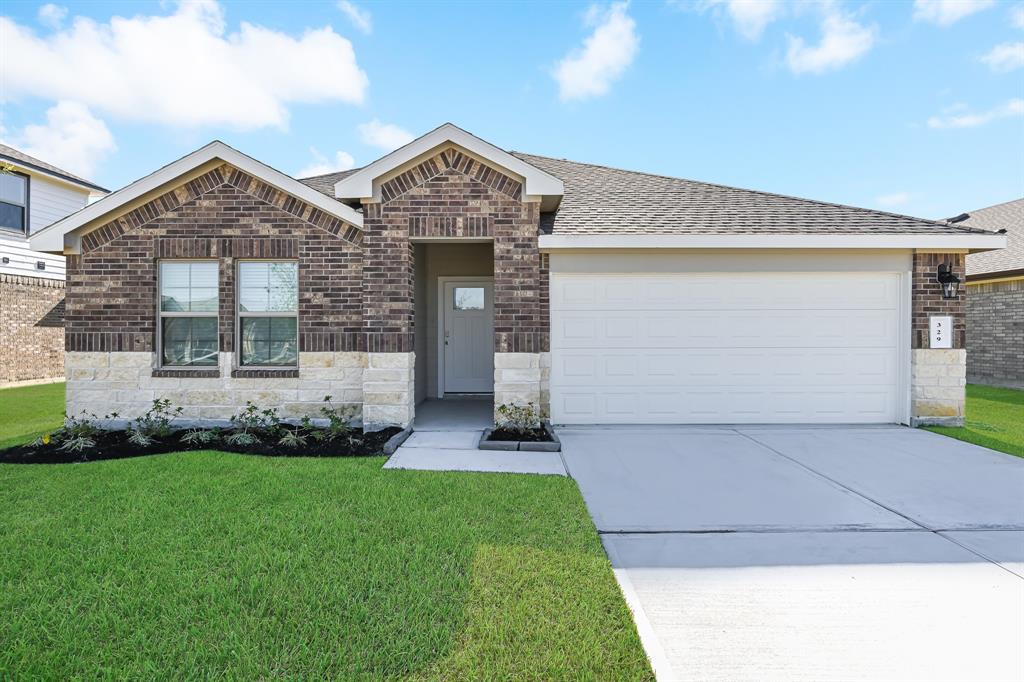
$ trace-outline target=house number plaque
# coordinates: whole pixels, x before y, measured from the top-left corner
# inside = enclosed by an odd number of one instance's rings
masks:
[[[930,334],[930,348],[952,348],[953,325],[951,316],[933,316],[929,318]]]

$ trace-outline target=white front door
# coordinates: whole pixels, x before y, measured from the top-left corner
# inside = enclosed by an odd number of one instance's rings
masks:
[[[444,393],[489,393],[493,391],[494,358],[493,347],[493,282],[489,280],[443,282],[443,335]]]

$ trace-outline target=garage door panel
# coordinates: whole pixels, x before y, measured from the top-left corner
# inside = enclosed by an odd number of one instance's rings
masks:
[[[667,390],[663,391],[632,391],[618,390],[598,394],[583,387],[579,392],[569,389],[558,396],[558,403],[551,405],[556,414],[565,415],[567,423],[621,423],[626,424],[703,423],[875,423],[886,421],[894,408],[891,392],[886,385],[849,390],[824,389],[820,387],[795,387],[790,391],[769,390],[756,388]]]
[[[854,386],[892,384],[896,375],[895,358],[891,348],[874,349],[708,349],[684,352],[660,350],[565,350],[552,364],[552,385],[559,387],[607,387],[612,390],[625,386],[665,387],[732,386]]]
[[[552,310],[691,310],[728,308],[777,309],[848,309],[889,307],[897,297],[898,278],[880,278],[878,273],[773,273],[769,276],[755,277],[731,273],[727,274],[649,275],[585,275],[561,276],[562,286],[551,291]],[[814,277],[814,286],[808,287],[808,277]]]
[[[847,311],[741,310],[719,311],[666,311],[655,314],[648,311],[617,312],[596,316],[594,311],[560,311],[553,316],[552,330],[554,344],[560,348],[736,348],[769,346],[782,348],[817,347],[893,347],[898,333],[896,310],[888,309]]]
[[[727,423],[894,422],[897,409],[900,276],[894,273],[748,273],[617,275],[553,275],[551,289],[552,359],[551,382],[552,417],[556,423]]]

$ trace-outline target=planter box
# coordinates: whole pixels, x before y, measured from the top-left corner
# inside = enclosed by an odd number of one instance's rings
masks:
[[[477,449],[486,450],[519,451],[548,452],[561,452],[561,442],[548,423],[544,422],[542,427],[552,440],[548,442],[520,441],[495,441],[487,440],[495,429],[489,428],[482,433]]]

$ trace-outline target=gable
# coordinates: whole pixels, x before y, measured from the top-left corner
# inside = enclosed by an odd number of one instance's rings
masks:
[[[419,168],[427,161],[452,148],[466,165],[471,160],[481,168],[480,179],[486,175],[485,169],[518,183],[521,198],[525,201],[540,201],[544,210],[552,210],[557,206],[564,191],[562,180],[451,124],[446,124],[360,169],[336,181],[334,196],[345,201],[359,200],[365,203],[385,200],[382,192],[383,186],[407,175],[410,170]]]
[[[81,239],[81,251],[86,252],[96,249],[129,232],[192,207],[216,191],[225,189],[255,200],[264,206],[271,207],[291,219],[311,225],[352,244],[361,242],[361,234],[358,228],[288,194],[229,164],[222,164],[165,192],[109,222],[84,234]],[[225,227],[230,227],[232,220],[238,220],[236,212],[221,218]]]
[[[54,253],[77,253],[82,236],[100,227],[106,227],[133,212],[132,221],[145,220],[147,215],[173,205],[181,199],[167,195],[226,164],[242,176],[228,180],[248,183],[251,192],[292,212],[297,210],[293,204],[301,204],[310,222],[319,222],[321,213],[357,229],[362,226],[362,217],[359,212],[268,166],[218,141],[214,141],[194,152],[171,163],[32,235],[31,246],[36,250]]]

